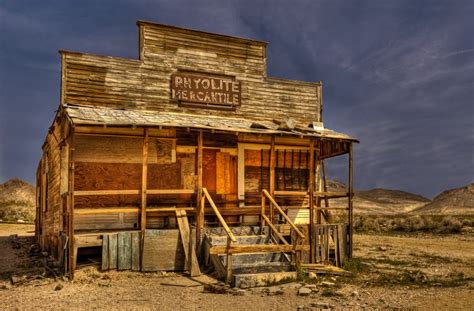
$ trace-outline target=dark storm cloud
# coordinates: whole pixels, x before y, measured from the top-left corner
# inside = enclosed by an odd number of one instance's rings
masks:
[[[268,75],[292,79],[324,82],[324,120],[327,127],[355,135],[362,141],[355,149],[356,188],[382,187],[403,189],[431,196],[446,188],[459,186],[472,181],[474,174],[474,40],[472,36],[474,32],[474,1],[207,1],[12,1],[0,5],[0,182],[16,175],[33,182],[41,145],[59,102],[60,61],[57,52],[60,48],[100,54],[136,58],[138,50],[136,20],[142,19],[214,32],[266,40],[270,42],[268,49]],[[332,159],[329,168],[333,177],[342,178],[347,174],[345,159]]]

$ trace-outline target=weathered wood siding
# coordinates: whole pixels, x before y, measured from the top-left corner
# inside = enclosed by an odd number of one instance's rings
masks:
[[[47,198],[46,206],[42,207],[40,210],[42,214],[41,218],[42,220],[42,238],[44,242],[44,246],[52,250],[54,255],[58,256],[58,248],[59,234],[61,230],[61,204],[60,193],[61,171],[61,153],[59,145],[59,141],[62,136],[60,122],[60,118],[57,118],[54,123],[49,134],[47,136],[43,149],[43,156],[41,168],[45,176],[44,180],[46,180],[46,174],[47,176],[47,188],[44,192]],[[42,187],[46,186],[46,184],[42,183]]]
[[[189,112],[200,114],[232,115],[258,120],[283,119],[290,116],[304,126],[313,121],[321,121],[321,84],[287,80],[266,77],[266,45],[261,42],[240,39],[145,23],[140,23],[140,60],[136,60],[69,52],[63,52],[63,103],[166,111]],[[170,76],[178,70],[202,72],[235,76],[242,84],[242,97],[241,106],[234,112],[223,112],[218,110],[178,107],[177,103],[170,100]]]

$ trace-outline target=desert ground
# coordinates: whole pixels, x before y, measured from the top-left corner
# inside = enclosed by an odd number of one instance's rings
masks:
[[[474,303],[474,236],[470,234],[430,235],[379,235],[355,234],[355,259],[346,267],[353,272],[353,276],[325,276],[266,287],[241,290],[227,288],[209,275],[191,278],[185,274],[165,273],[101,272],[95,267],[81,268],[72,282],[60,276],[54,277],[48,274],[37,255],[30,255],[34,227],[30,225],[0,224],[0,307],[7,310],[14,309],[24,310],[39,309],[93,309],[226,310],[305,310],[328,309],[390,309],[471,310]],[[301,288],[311,289],[307,295],[300,295]],[[10,237],[15,233],[19,237]]]

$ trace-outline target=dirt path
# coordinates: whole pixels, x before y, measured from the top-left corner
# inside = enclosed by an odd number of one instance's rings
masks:
[[[311,310],[326,307],[337,309],[344,308],[348,309],[367,308],[391,309],[408,308],[424,310],[470,310],[474,304],[474,283],[470,278],[473,272],[473,237],[459,236],[433,237],[407,237],[355,235],[355,255],[366,270],[359,272],[355,278],[330,277],[317,279],[314,292],[307,296],[298,296],[298,288],[302,286],[299,282],[265,288],[231,291],[221,294],[207,292],[208,284],[215,284],[217,280],[205,275],[192,279],[185,275],[152,273],[114,272],[103,273],[92,267],[78,271],[75,279],[72,283],[60,278],[31,279],[23,285],[13,286],[6,279],[0,280],[0,309],[121,309],[166,310]],[[23,254],[13,249],[9,243],[2,243],[1,261],[22,262],[21,266],[13,266],[15,273],[20,275],[24,270],[25,258],[12,259]],[[411,276],[414,272],[423,279],[413,278],[407,283],[399,282],[408,272]],[[4,272],[12,269],[12,263],[2,264]],[[440,284],[433,284],[428,281],[439,278]],[[454,283],[450,273],[454,273],[457,283]],[[460,271],[465,271],[462,277],[457,276]],[[0,224],[0,233],[6,231]],[[331,282],[324,286],[321,281]],[[392,278],[379,278],[386,275]]]

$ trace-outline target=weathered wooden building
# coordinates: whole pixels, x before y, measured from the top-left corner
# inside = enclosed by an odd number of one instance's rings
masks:
[[[254,253],[281,254],[289,262],[323,262],[339,265],[352,251],[352,145],[356,140],[347,135],[324,128],[322,120],[322,83],[279,79],[267,76],[265,42],[139,21],[139,59],[128,59],[60,50],[62,64],[60,105],[43,147],[43,154],[37,172],[37,204],[36,237],[42,248],[51,252],[72,278],[78,260],[98,255],[103,269],[162,270],[198,270],[195,253],[202,264],[213,264],[223,277],[230,278],[248,264],[242,258]],[[348,188],[342,192],[330,192],[326,189],[324,159],[348,154]],[[329,218],[330,198],[347,197],[347,206],[336,220]],[[260,242],[251,235],[267,237]]]

